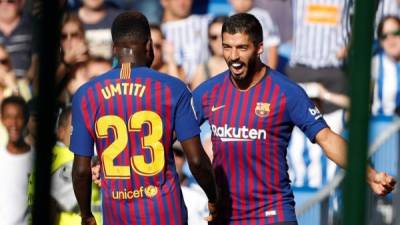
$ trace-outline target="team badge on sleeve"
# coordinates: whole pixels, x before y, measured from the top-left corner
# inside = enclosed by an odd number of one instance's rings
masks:
[[[268,115],[270,111],[270,103],[257,102],[255,109],[255,114],[260,117],[264,117],[268,116]]]

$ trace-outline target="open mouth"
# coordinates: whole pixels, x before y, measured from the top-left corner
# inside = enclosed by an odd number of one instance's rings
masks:
[[[231,63],[231,68],[233,73],[236,74],[241,74],[243,72],[244,68],[244,63],[240,62],[234,62],[236,63]]]

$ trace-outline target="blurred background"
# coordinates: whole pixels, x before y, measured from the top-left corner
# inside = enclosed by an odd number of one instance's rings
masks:
[[[145,14],[151,24],[151,31],[155,56],[152,68],[179,78],[193,90],[202,82],[226,70],[226,65],[222,55],[221,28],[225,17],[240,12],[247,12],[256,16],[262,23],[265,49],[261,59],[269,66],[281,72],[301,85],[309,96],[319,107],[330,127],[336,132],[347,138],[350,101],[347,69],[354,4],[353,0],[67,0],[60,3],[65,9],[62,18],[56,71],[54,75],[57,104],[56,143],[54,147],[51,170],[51,196],[58,224],[72,225],[80,223],[78,207],[72,190],[71,175],[72,157],[68,150],[70,129],[70,107],[72,96],[81,85],[112,68],[113,64],[111,35],[110,30],[113,20],[120,12],[128,10],[138,10]],[[0,102],[8,102],[1,107],[0,141],[0,180],[10,185],[0,185],[0,225],[28,224],[32,197],[32,168],[35,151],[37,118],[40,112],[37,108],[38,82],[38,41],[35,36],[34,19],[41,16],[40,1],[30,0],[0,0]],[[368,153],[370,164],[380,171],[385,171],[400,180],[399,152],[400,72],[400,0],[375,0],[372,66],[369,99],[370,105]],[[295,195],[298,220],[301,225],[318,225],[343,224],[343,182],[344,172],[324,156],[320,147],[311,143],[299,129],[294,129],[287,154],[291,182]],[[206,224],[202,219],[207,213],[207,199],[191,175],[180,146],[178,142],[173,147],[184,196],[189,212],[189,225]],[[373,225],[400,224],[400,195],[398,186],[393,193],[385,197],[377,197],[369,192],[367,198],[367,223]],[[205,123],[202,127],[202,141],[208,154],[212,158],[211,130]],[[101,209],[98,187],[93,184],[93,208],[99,222]],[[8,143],[15,137],[24,137],[25,148],[14,150],[8,148]],[[23,123],[18,127],[14,116],[10,123],[10,114],[21,114]]]

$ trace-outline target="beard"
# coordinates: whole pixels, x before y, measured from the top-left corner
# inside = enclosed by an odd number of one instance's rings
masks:
[[[252,79],[250,78],[254,75],[255,67],[256,67],[257,55],[254,56],[253,56],[248,60],[247,64],[242,61],[238,60],[234,61],[230,61],[229,60],[228,65],[230,69],[234,63],[241,63],[243,66],[244,70],[242,74],[236,74],[231,71],[232,78],[237,81],[242,81],[248,79]]]

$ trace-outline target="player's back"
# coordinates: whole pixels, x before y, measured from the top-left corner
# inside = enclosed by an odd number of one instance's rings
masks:
[[[187,217],[186,209],[184,205],[171,149],[173,139],[174,129],[179,140],[184,140],[198,134],[198,126],[189,126],[196,123],[190,104],[191,94],[183,83],[172,77],[157,72],[146,67],[131,68],[123,66],[123,69],[116,68],[84,85],[74,97],[74,105],[80,105],[82,113],[82,120],[94,142],[101,162],[104,224],[157,224],[178,225],[186,223]],[[73,126],[80,126],[78,121],[73,118]]]

